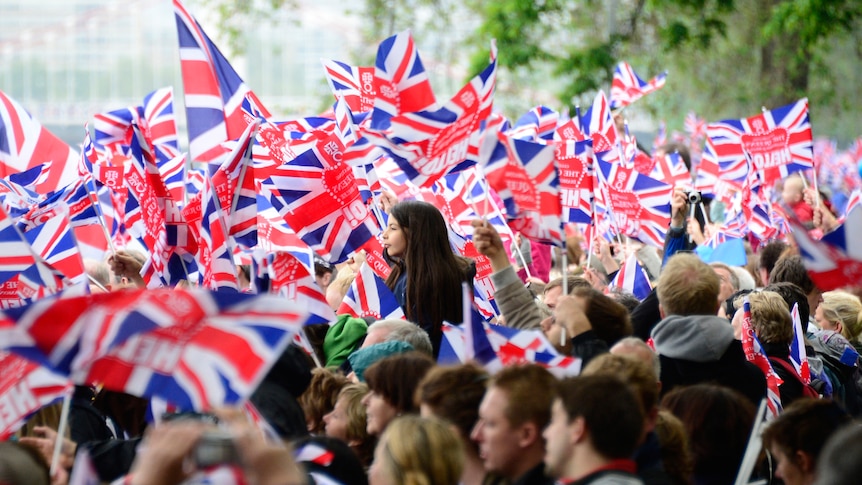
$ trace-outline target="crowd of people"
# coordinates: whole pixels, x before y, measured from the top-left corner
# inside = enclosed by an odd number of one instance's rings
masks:
[[[406,321],[342,316],[330,323],[307,328],[314,356],[292,344],[269,371],[244,408],[165,414],[153,420],[154,404],[141,398],[86,386],[77,386],[70,410],[67,436],[57,436],[58,406],[43,408],[17,433],[16,440],[0,443],[0,484],[65,483],[69,474],[91,468],[100,481],[126,484],[256,483],[256,484],[342,483],[348,485],[735,484],[745,457],[757,455],[753,469],[743,472],[743,480],[765,479],[773,484],[854,484],[862,467],[862,303],[854,288],[822,292],[811,279],[791,242],[771,241],[749,253],[747,267],[704,262],[689,250],[698,242],[688,235],[705,227],[685,219],[691,210],[684,190],[676,190],[672,197],[672,223],[663,251],[601,243],[586,255],[576,240],[569,241],[570,262],[564,273],[554,261],[560,261],[550,248],[521,241],[519,249],[536,257],[513,259],[533,267],[529,279],[521,264],[515,263],[499,232],[482,219],[473,222],[473,245],[489,260],[500,314],[496,323],[544,335],[560,354],[581,358],[582,371],[575,377],[559,378],[553,370],[530,361],[495,369],[473,363],[441,366],[435,362],[441,348],[444,322],[458,322],[463,314],[462,285],[476,276],[475,263],[452,253],[445,222],[437,208],[424,202],[404,201],[388,206],[389,223],[381,238],[393,271],[386,282],[405,312]],[[139,285],[143,255],[117,252],[108,262],[87,264],[97,292]],[[768,395],[767,375],[747,357],[742,341],[748,328],[758,339],[779,381],[781,411],[764,426],[761,441],[752,440],[752,431],[761,429],[759,408]],[[635,250],[654,281],[654,291],[640,301],[627,291],[607,287],[626,255]],[[336,309],[350,282],[355,260],[340,268],[316,263],[316,280]],[[791,310],[796,307],[804,334],[809,374],[794,367],[789,350],[795,334]],[[812,225],[833,223],[811,213]],[[47,467],[60,451],[53,476]]]

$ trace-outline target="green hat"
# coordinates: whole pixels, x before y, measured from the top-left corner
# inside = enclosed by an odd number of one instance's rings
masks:
[[[408,343],[400,341],[392,341],[375,344],[358,350],[352,353],[348,358],[353,371],[358,379],[362,382],[365,382],[364,373],[372,364],[386,357],[408,352],[414,350],[413,346]]]
[[[338,316],[336,321],[330,325],[324,338],[323,348],[326,360],[325,367],[337,367],[341,365],[351,353],[360,346],[367,332],[367,325],[366,321],[360,318],[355,318],[346,313]]]

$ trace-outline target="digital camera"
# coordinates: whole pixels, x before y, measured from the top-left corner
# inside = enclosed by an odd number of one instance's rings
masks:
[[[693,205],[697,204],[702,203],[702,195],[700,191],[691,190],[686,192],[686,195],[688,203]]]
[[[226,464],[239,463],[239,456],[231,434],[223,431],[213,430],[204,433],[200,440],[193,451],[193,459],[198,469],[204,469],[212,466]]]

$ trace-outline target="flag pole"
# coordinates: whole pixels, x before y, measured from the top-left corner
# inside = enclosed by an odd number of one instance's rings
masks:
[[[525,271],[527,279],[533,278],[531,274],[524,257],[519,247],[515,242],[514,234],[509,226],[505,225],[512,242],[511,248],[514,248],[514,253],[518,256]],[[492,197],[491,199],[489,188],[485,184],[484,189],[488,195],[486,202],[489,198],[496,215],[499,214],[502,218],[502,212]]]
[[[85,185],[88,197],[93,207],[107,243],[113,254],[117,253],[116,247],[114,245],[106,224],[99,200],[97,194],[97,189],[95,185],[95,181],[91,178]],[[89,190],[92,183],[93,191]]]
[[[71,398],[73,387],[69,386],[64,395],[63,400],[59,425],[57,431],[57,436],[55,440],[50,468],[50,476],[54,476],[58,467],[62,449],[65,434],[68,424],[68,420],[70,409]]]

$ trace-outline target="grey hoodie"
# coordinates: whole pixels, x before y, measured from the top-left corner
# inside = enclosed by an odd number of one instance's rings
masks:
[[[651,335],[657,353],[670,358],[699,362],[708,362],[719,361],[734,340],[733,329],[727,319],[712,315],[698,315],[684,316],[672,315],[663,319],[653,328]]]

